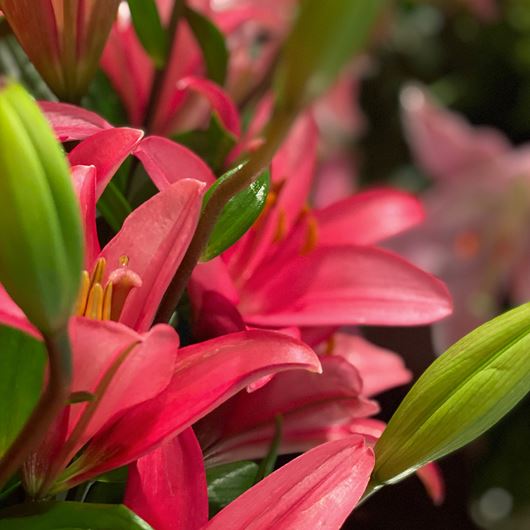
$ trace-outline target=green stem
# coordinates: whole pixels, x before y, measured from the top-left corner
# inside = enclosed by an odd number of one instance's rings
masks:
[[[212,194],[204,208],[195,233],[177,273],[172,280],[163,298],[154,321],[168,323],[185,290],[194,268],[197,264],[215,226],[217,220],[227,202],[235,195],[250,185],[270,163],[274,155],[286,136],[296,115],[295,111],[273,114],[265,143],[256,151],[242,168],[230,178],[220,183]]]
[[[45,390],[27,422],[0,462],[0,490],[20,467],[29,454],[36,449],[46,435],[50,427],[58,414],[65,405],[68,399],[72,374],[70,344],[67,331],[64,330],[53,335],[43,337],[48,353],[48,383]]]

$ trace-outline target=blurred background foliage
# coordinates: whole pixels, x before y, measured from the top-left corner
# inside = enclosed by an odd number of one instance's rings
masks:
[[[530,142],[530,0],[498,0],[499,15],[491,20],[481,20],[466,7],[471,1],[458,0],[396,1],[377,28],[374,45],[367,59],[360,92],[361,107],[366,119],[364,131],[350,143],[354,158],[359,164],[359,185],[388,184],[416,192],[429,187],[429,179],[414,166],[402,132],[399,107],[399,95],[403,86],[412,81],[421,83],[428,87],[442,103],[461,112],[474,124],[487,124],[500,129],[516,144]],[[434,507],[415,478],[385,490],[355,511],[346,528],[381,530],[391,528],[412,530],[428,527],[432,530],[488,528],[495,530],[521,530],[530,528],[530,403],[527,399],[495,428],[475,443],[441,463],[447,485],[447,500],[441,507]],[[417,377],[434,358],[428,328],[405,329],[371,328],[365,332],[372,341],[401,353]],[[0,20],[0,73],[19,79],[40,99],[51,99],[52,95],[29,62],[4,23]],[[84,103],[116,124],[125,123],[125,114],[105,75],[99,72]],[[406,387],[385,393],[380,400],[384,412],[383,419],[388,419],[406,393]]]

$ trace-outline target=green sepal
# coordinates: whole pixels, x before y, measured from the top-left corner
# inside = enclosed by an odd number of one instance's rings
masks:
[[[258,471],[258,465],[251,461],[244,461],[219,465],[206,470],[206,474],[208,485],[209,510],[211,517],[243,493],[254,485]]]
[[[201,50],[206,67],[207,77],[216,83],[222,86],[225,82],[227,71],[229,56],[225,38],[223,34],[211,20],[195,10],[187,7],[185,11],[185,17],[192,31]]]
[[[167,57],[169,46],[167,30],[163,27],[155,0],[128,0],[132,20],[135,31],[143,47],[158,68],[164,67]]]
[[[113,505],[72,502],[49,502],[45,503],[26,503],[0,512],[0,530],[126,530],[154,530],[148,524],[123,505]]]
[[[254,223],[264,209],[270,186],[270,171],[266,170],[247,188],[232,197],[224,207],[201,257],[201,261],[208,261],[219,255],[242,237]],[[221,176],[208,190],[204,198],[204,204],[207,203],[212,193],[221,182],[239,171],[242,166],[239,165]]]

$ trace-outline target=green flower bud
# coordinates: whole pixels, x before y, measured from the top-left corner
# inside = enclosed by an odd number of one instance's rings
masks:
[[[372,490],[385,483],[397,482],[424,464],[442,457],[469,443],[492,426],[508,412],[526,395],[530,388],[530,304],[525,304],[484,324],[456,343],[430,366],[409,392],[395,413],[375,448],[376,463],[372,479]]]
[[[34,325],[45,334],[53,333],[65,326],[75,302],[79,288],[83,258],[83,244],[81,220],[78,203],[73,187],[68,164],[50,126],[36,104],[23,88],[15,84],[0,85],[0,282]]]

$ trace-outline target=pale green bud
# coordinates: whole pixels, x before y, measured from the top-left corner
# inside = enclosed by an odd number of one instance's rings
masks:
[[[80,282],[83,259],[83,243],[81,219],[68,164],[61,146],[56,140],[53,131],[35,102],[18,84],[0,85],[0,282],[34,325],[44,333],[52,333],[64,327],[77,297]]]
[[[424,464],[442,457],[469,443],[491,427],[516,405],[530,390],[530,304],[525,304],[494,319],[481,326],[459,341],[433,363],[420,378],[404,399],[375,447],[376,463],[372,479],[374,490],[380,484],[397,482]]]

